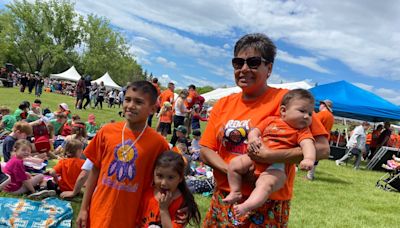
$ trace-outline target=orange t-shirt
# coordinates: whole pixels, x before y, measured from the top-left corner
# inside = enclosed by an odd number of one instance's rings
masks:
[[[168,110],[168,111],[163,112],[165,113],[160,114],[160,122],[165,123],[172,123],[172,120],[173,114],[172,110]]]
[[[263,120],[270,116],[278,116],[280,104],[283,96],[287,93],[288,90],[269,87],[266,92],[257,99],[253,101],[246,101],[242,100],[242,93],[235,94],[222,98],[213,106],[207,126],[200,142],[201,145],[216,151],[225,162],[229,163],[231,159],[239,155],[247,153],[247,146],[244,142],[247,138],[248,133],[250,128],[258,125]],[[290,177],[295,175],[295,164],[286,165],[287,182],[290,193],[283,195],[282,199],[291,199],[293,187],[294,178]],[[214,176],[217,183],[217,190],[229,191],[229,185],[226,174],[214,169]],[[313,114],[312,124],[310,128],[313,136],[317,136],[321,135],[328,138],[328,134],[323,126],[317,118]],[[242,189],[242,195],[249,196],[254,187],[243,184]],[[284,193],[281,189],[278,192]]]
[[[62,192],[67,191],[72,191],[74,188],[77,179],[81,171],[81,168],[85,161],[85,160],[78,158],[66,158],[68,159],[63,159],[58,162],[53,168],[56,173],[61,177],[58,182],[59,187]]]
[[[334,117],[332,113],[328,110],[325,110],[318,112],[316,115],[325,128],[327,132],[330,132],[333,126],[334,122]],[[329,141],[329,138],[328,139]]]
[[[314,140],[311,132],[309,128],[300,129],[295,129],[290,126],[279,117],[270,116],[256,127],[261,130],[262,134],[262,139],[266,146],[272,149],[287,149],[294,148],[298,146],[302,140],[306,139],[310,139]],[[294,175],[288,176],[288,178],[293,178],[293,180],[287,181],[280,191],[272,193],[269,198],[277,200],[285,200],[285,196],[292,195],[292,192],[290,188],[290,183],[294,182]],[[264,171],[269,165],[264,163],[256,163],[256,173],[260,173]],[[290,172],[290,165],[285,165],[285,169],[286,173]]]
[[[152,128],[148,127],[134,146],[133,143],[140,133],[131,131],[127,127],[124,132],[124,145],[122,145],[122,130],[125,122],[118,122],[103,126],[87,147],[84,152],[87,158],[93,162],[94,166],[100,169],[99,175],[96,187],[91,200],[89,220],[91,228],[96,227],[134,227],[137,219],[139,206],[141,204],[144,191],[151,186],[153,174],[153,170],[156,159],[161,153],[169,149],[168,144],[163,137]]]
[[[174,100],[174,93],[169,89],[168,89],[164,91],[159,95],[160,104],[161,108],[163,106],[164,102],[168,101],[169,102],[172,104]]]
[[[368,133],[366,136],[366,144],[369,145],[371,144],[372,138],[372,133]]]
[[[194,100],[198,95],[198,93],[196,91],[190,90],[187,98],[184,103],[185,105],[188,109],[192,108],[193,104],[194,104]]]
[[[160,215],[159,204],[154,194],[154,189],[150,187],[144,194],[141,205],[140,211],[140,215],[136,227],[150,227],[150,225],[159,225],[156,227],[161,227],[161,219]],[[185,226],[183,224],[179,224],[174,222],[174,218],[176,218],[177,212],[183,204],[184,200],[182,195],[181,195],[172,201],[168,209],[172,223],[174,228],[183,227]]]
[[[157,92],[158,97],[161,93],[159,86],[157,83],[153,83],[152,81],[152,83],[156,89],[157,91]]]
[[[400,135],[395,136],[397,137],[396,140],[396,144],[393,146],[396,148],[400,148]]]
[[[377,141],[381,132],[380,130],[374,130],[372,133],[372,137],[370,147],[372,148],[376,148],[377,144]]]

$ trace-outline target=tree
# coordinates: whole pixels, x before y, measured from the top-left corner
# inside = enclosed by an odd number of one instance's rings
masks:
[[[203,94],[211,91],[215,89],[211,86],[205,86],[203,87],[199,87],[198,86],[197,91],[199,94]]]
[[[84,34],[83,43],[82,68],[84,73],[92,75],[96,78],[99,77],[108,71],[109,73],[118,84],[125,85],[127,81],[142,80],[146,78],[141,68],[129,52],[129,48],[124,38],[118,33],[112,30],[108,20],[94,15],[89,15],[83,26]]]
[[[15,1],[7,6],[8,11],[2,12],[1,23],[4,24],[1,37],[9,46],[7,50],[17,55],[19,59],[24,61],[21,66],[21,70],[33,72],[36,71],[42,71],[45,64],[47,69],[43,71],[49,71],[56,65],[60,63],[67,66],[70,59],[76,58],[77,54],[75,49],[80,43],[80,38],[81,34],[79,25],[82,21],[82,17],[75,12],[73,4],[68,1],[60,0],[38,1],[31,3],[25,0],[20,1]]]

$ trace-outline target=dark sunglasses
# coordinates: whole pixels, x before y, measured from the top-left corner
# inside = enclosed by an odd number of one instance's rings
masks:
[[[232,65],[235,70],[243,69],[242,68],[245,63],[246,63],[250,69],[256,69],[260,66],[262,62],[264,62],[268,63],[270,61],[268,61],[263,58],[258,56],[259,57],[252,57],[245,59],[236,57],[232,59]]]

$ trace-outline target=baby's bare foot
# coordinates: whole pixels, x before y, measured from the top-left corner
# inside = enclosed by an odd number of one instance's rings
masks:
[[[225,204],[226,203],[232,204],[238,202],[242,197],[242,196],[241,192],[231,192],[222,200]]]

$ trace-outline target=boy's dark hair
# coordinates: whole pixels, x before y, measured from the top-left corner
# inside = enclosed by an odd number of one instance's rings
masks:
[[[81,120],[80,116],[77,114],[73,114],[75,115],[72,115],[71,119],[75,121],[80,120]]]
[[[24,101],[20,104],[25,104],[25,105],[29,110],[30,106],[30,102],[28,101]]]
[[[43,108],[43,115],[45,115],[52,112],[51,111],[47,106],[44,110]]]
[[[290,102],[294,99],[308,99],[314,106],[315,100],[312,94],[308,90],[302,89],[293,89],[295,90],[290,90],[289,92],[285,94],[282,100],[281,105],[288,106]]]
[[[18,107],[20,110],[24,110],[25,109],[29,107],[24,103],[21,103]]]
[[[130,89],[136,92],[136,91],[140,92],[144,94],[148,94],[150,98],[150,102],[153,106],[155,104],[157,100],[158,94],[157,90],[153,84],[147,81],[134,81],[136,82],[132,82],[127,86],[126,91],[127,91]]]
[[[195,130],[193,130],[192,135],[195,136],[201,136],[201,131],[197,129]]]
[[[153,84],[154,83],[158,83],[158,77],[157,79],[156,77],[152,79]]]
[[[82,149],[83,149],[83,143],[80,141],[76,139],[69,139],[71,140],[67,140],[64,150],[64,156],[70,158],[76,157],[77,152]]]
[[[42,103],[40,99],[36,99],[35,98],[34,103],[39,104],[41,104]]]
[[[198,225],[200,224],[200,213],[197,205],[192,194],[188,188],[184,177],[185,163],[183,157],[179,154],[173,151],[168,150],[164,152],[159,155],[155,163],[155,167],[165,167],[172,168],[179,174],[182,179],[182,181],[178,184],[178,188],[182,195],[184,200],[180,208],[184,207],[188,208],[187,215],[187,222],[188,220],[190,225],[192,220],[193,222]]]
[[[192,89],[195,90],[196,88],[196,86],[192,84],[188,86],[188,89]]]

